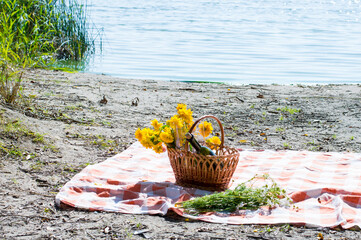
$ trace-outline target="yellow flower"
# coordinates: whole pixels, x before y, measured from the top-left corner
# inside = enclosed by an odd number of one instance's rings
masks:
[[[151,138],[146,138],[142,140],[141,143],[145,148],[152,148],[154,144],[152,142],[150,139]]]
[[[177,108],[177,112],[179,116],[186,124],[189,128],[193,123],[193,120],[192,113],[191,109],[187,109],[187,105],[183,104],[178,104]]]
[[[162,143],[158,143],[157,145],[154,145],[153,150],[157,153],[162,153],[163,151],[163,147]]]
[[[166,123],[166,125],[159,123],[157,119],[152,120],[151,124],[154,128],[146,128],[140,129],[138,128],[135,132],[135,136],[138,140],[145,148],[149,148],[153,150],[158,153],[163,152],[163,148],[165,143],[168,147],[174,147],[183,145],[185,141],[185,132],[187,132],[189,127],[193,124],[193,118],[192,116],[193,112],[184,104],[178,104],[177,109],[177,114],[172,117]]]
[[[149,136],[153,135],[154,131],[149,128],[144,128],[142,131],[143,137],[151,137]]]
[[[207,138],[207,143],[210,145],[211,149],[215,149],[221,144],[221,140],[216,136],[214,136],[210,138],[208,140]]]
[[[143,138],[142,130],[139,128],[138,128],[135,133],[135,136],[137,140],[141,142]]]
[[[188,124],[186,125],[191,125],[193,122],[192,112],[191,109],[190,109],[183,108],[178,110],[178,113],[181,119],[183,119],[184,122]]]
[[[168,124],[173,128],[175,128],[173,129],[179,128],[179,129],[183,127],[183,124],[181,120],[178,116],[174,115],[176,116],[174,116],[169,120],[167,121],[167,125]]]
[[[160,137],[161,141],[163,141],[165,143],[172,143],[174,140],[174,138],[171,133],[170,130],[169,131],[161,132]]]
[[[204,122],[199,124],[199,130],[201,135],[205,138],[209,136],[212,133],[213,129],[212,124],[210,122],[204,121]]]
[[[159,128],[161,128],[163,124],[158,122],[157,118],[156,120],[155,118],[151,123],[151,124],[154,128],[155,130],[159,130]]]
[[[144,147],[148,148],[152,148],[154,144],[152,141],[152,138],[154,134],[154,131],[148,128],[143,128],[139,134],[138,132],[138,135],[142,135],[141,140],[139,140]]]
[[[185,104],[178,104],[177,107],[178,114],[179,114],[179,110],[182,109],[186,109],[187,105]]]

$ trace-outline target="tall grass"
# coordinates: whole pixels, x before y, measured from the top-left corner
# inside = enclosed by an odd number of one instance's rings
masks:
[[[27,54],[36,59],[40,56],[53,54],[51,57],[58,59],[66,59],[79,60],[83,58],[87,52],[94,51],[94,40],[89,34],[87,26],[86,5],[81,4],[76,0],[4,0],[0,0],[0,34],[7,38],[7,44],[15,44],[10,48],[20,56]]]
[[[86,5],[81,4],[76,0],[0,0],[0,69],[2,69],[0,79],[2,88],[8,88],[12,86],[17,89],[16,84],[21,78],[21,69],[29,67],[45,67],[50,65],[60,59],[79,61],[85,58],[87,54],[94,52],[95,49],[94,38],[87,25]],[[5,91],[0,91],[1,96],[8,102],[6,99],[14,99],[2,95],[5,93],[13,93],[12,88]],[[13,84],[7,84],[15,79]],[[18,74],[17,78],[13,73]],[[11,75],[6,75],[9,71]]]
[[[19,72],[10,67],[11,66],[4,63],[0,66],[0,95],[6,103],[14,103],[18,95],[20,88],[21,79],[22,75],[22,72]]]

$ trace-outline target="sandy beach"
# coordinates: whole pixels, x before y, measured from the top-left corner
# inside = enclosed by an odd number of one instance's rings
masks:
[[[9,149],[15,149],[22,154],[19,158],[0,151],[0,238],[9,239],[144,239],[143,234],[136,234],[136,230],[149,229],[146,235],[153,239],[316,239],[322,234],[323,239],[361,239],[361,231],[296,227],[287,225],[275,226],[253,225],[227,225],[193,221],[188,221],[172,212],[165,216],[131,215],[100,212],[87,212],[76,210],[63,210],[55,207],[54,198],[61,187],[87,165],[101,162],[109,157],[121,152],[135,142],[134,131],[139,127],[148,127],[154,118],[164,121],[174,114],[178,103],[185,103],[192,109],[195,118],[210,114],[214,115],[221,120],[225,129],[226,145],[246,149],[283,149],[334,152],[361,152],[361,85],[235,85],[204,83],[191,83],[128,79],[124,79],[103,75],[42,70],[29,70],[25,75],[23,97],[16,106],[0,105],[0,114],[4,125],[8,123],[18,123],[33,132],[43,135],[44,141],[36,141],[27,134],[22,135],[0,132],[0,143]]]

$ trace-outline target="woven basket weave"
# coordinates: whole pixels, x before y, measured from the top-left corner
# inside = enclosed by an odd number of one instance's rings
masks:
[[[220,127],[221,133],[221,144],[216,151],[216,156],[206,156],[188,151],[188,142],[186,142],[184,150],[172,148],[168,148],[168,154],[173,171],[174,172],[177,184],[186,187],[191,187],[213,191],[221,191],[227,189],[227,188],[239,161],[239,152],[234,148],[224,146],[224,132],[223,127],[219,119],[211,115],[207,115],[200,118],[193,124],[189,131],[191,133],[200,121],[206,118],[212,118],[216,120]]]

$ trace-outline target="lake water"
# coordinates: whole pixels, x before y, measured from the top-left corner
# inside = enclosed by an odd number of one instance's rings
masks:
[[[99,28],[103,28],[103,52],[94,56],[85,71],[108,74],[128,78],[185,81],[212,81],[238,84],[261,83],[291,84],[296,83],[312,84],[317,83],[361,83],[361,0],[188,0],[115,0],[109,1],[93,0],[89,3],[90,20]]]

